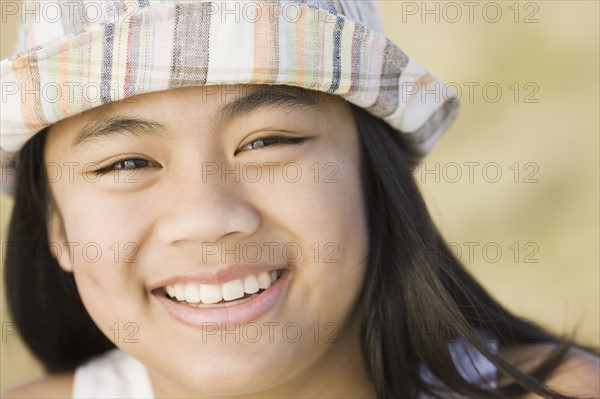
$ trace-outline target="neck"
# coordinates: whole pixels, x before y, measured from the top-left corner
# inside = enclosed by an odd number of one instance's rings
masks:
[[[333,397],[356,398],[375,398],[376,394],[372,383],[368,376],[364,361],[362,357],[359,336],[359,318],[353,318],[343,329],[341,334],[337,338],[328,351],[296,378],[289,383],[263,395],[254,397],[282,397],[329,398]]]

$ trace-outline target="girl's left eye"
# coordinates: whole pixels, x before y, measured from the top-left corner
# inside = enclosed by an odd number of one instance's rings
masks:
[[[259,148],[270,146],[276,144],[294,144],[298,145],[303,144],[306,140],[306,138],[278,137],[280,136],[269,136],[251,142],[235,152],[237,153],[244,151]]]
[[[93,172],[97,175],[103,175],[112,171],[123,170],[132,170],[150,167],[160,166],[154,162],[139,158],[127,158],[117,161],[110,165],[99,169]]]

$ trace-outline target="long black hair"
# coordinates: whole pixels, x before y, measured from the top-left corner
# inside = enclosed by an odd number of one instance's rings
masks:
[[[73,275],[62,270],[51,250],[47,229],[48,214],[54,205],[49,189],[47,169],[42,158],[48,129],[44,129],[25,144],[16,159],[16,180],[14,202],[6,246],[5,281],[7,303],[13,321],[27,346],[42,362],[48,372],[59,372],[72,370],[89,358],[113,348],[114,344],[104,336],[88,314],[78,293]]]
[[[570,398],[544,386],[543,382],[561,363],[569,349],[576,347],[598,354],[595,349],[576,345],[571,337],[557,337],[529,321],[511,314],[489,295],[481,285],[469,274],[446,244],[430,216],[412,173],[417,156],[408,152],[406,143],[387,123],[370,115],[363,109],[351,106],[362,144],[362,179],[368,216],[370,240],[366,279],[361,296],[362,312],[362,352],[379,398],[416,398],[420,392],[436,398],[446,398],[461,395],[470,398],[509,398],[532,392],[547,398]],[[461,339],[469,343],[499,370],[513,378],[514,382],[507,386],[482,388],[482,384],[470,383],[456,368],[447,344]],[[502,357],[498,350],[530,343],[555,343],[555,348],[537,368],[527,373],[521,372]],[[443,388],[423,376],[418,364],[423,365],[443,384]]]
[[[366,366],[379,397],[387,399],[416,398],[421,392],[431,397],[508,398],[531,391],[547,398],[569,398],[543,385],[544,378],[559,366],[570,348],[577,347],[571,339],[555,336],[532,323],[512,315],[492,298],[463,267],[447,246],[432,221],[412,175],[413,158],[400,136],[389,125],[360,108],[351,106],[360,137],[362,156],[361,176],[369,224],[369,248],[366,277],[360,296],[361,316],[361,347]],[[114,347],[91,320],[77,291],[73,276],[60,268],[50,249],[46,227],[52,204],[43,156],[47,130],[33,137],[19,153],[16,167],[18,174],[13,212],[9,228],[5,274],[8,305],[14,321],[25,342],[50,372],[73,370],[85,361]],[[448,344],[462,338],[515,381],[504,387],[483,386],[469,381],[459,371],[451,356]],[[489,346],[490,337],[494,337],[501,348],[530,343],[556,343],[556,348],[536,369],[526,373],[520,371]],[[420,365],[427,369],[434,380],[425,378]],[[439,333],[430,334],[432,328]]]

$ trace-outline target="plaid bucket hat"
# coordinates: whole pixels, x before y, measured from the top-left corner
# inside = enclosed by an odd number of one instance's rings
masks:
[[[396,129],[414,156],[423,157],[454,118],[459,107],[456,95],[384,35],[378,2],[367,0],[104,0],[27,0],[3,6],[6,15],[18,13],[22,22],[16,54],[1,61],[2,111],[0,121],[0,159],[2,163],[3,192],[10,192],[11,173],[6,172],[15,155],[32,136],[47,126],[91,108],[139,94],[189,86],[202,86],[232,84],[287,85],[337,95],[384,120]]]

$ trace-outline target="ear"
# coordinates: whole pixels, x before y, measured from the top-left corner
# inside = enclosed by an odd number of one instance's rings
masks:
[[[67,243],[67,239],[62,216],[59,211],[54,205],[48,208],[48,215],[47,230],[49,250],[52,255],[57,261],[61,268],[66,272],[73,272],[73,267],[69,245]]]

